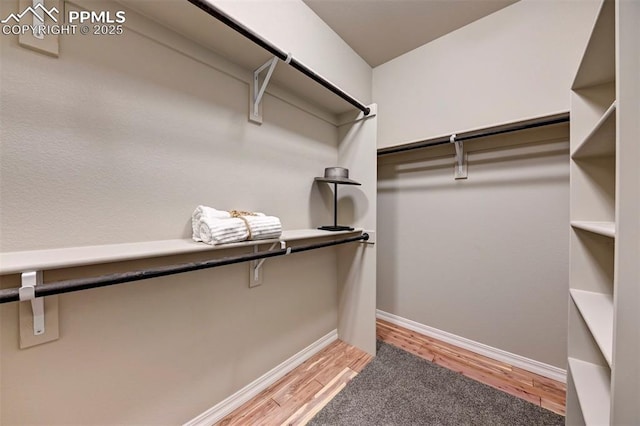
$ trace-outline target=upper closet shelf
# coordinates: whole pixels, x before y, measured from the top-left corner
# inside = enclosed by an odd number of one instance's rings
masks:
[[[586,426],[592,425],[610,425],[610,383],[609,370],[604,367],[572,358],[568,359],[571,376],[575,385],[580,406]]]
[[[611,48],[615,45],[615,2],[612,0],[604,0],[593,27],[590,38],[584,53],[576,76],[572,86],[573,90],[580,89],[610,82],[615,80],[615,49]]]
[[[368,107],[296,59],[295,52],[286,53],[227,14],[209,1],[199,0],[177,1],[159,1],[115,0],[119,3],[149,18],[179,34],[216,53],[225,59],[252,73],[276,56],[283,63],[278,64],[269,78],[271,82],[331,114],[337,115],[354,110],[354,107],[363,110],[364,115],[368,115]],[[245,31],[252,33],[253,40],[246,38]]]
[[[615,228],[615,223],[613,222],[582,221],[570,221],[572,227],[584,230],[608,237],[615,238],[616,233]]]
[[[616,131],[616,113],[617,103],[614,101],[575,150],[571,157],[575,159],[599,156],[608,156],[615,155]]]
[[[279,239],[249,241],[213,246],[202,243],[197,243],[190,239],[178,239],[131,243],[101,245],[27,251],[8,252],[0,254],[0,275],[39,270],[46,270],[131,260],[208,251],[229,249],[241,247],[254,246],[282,241],[292,241],[330,237],[342,235],[363,233],[361,228],[351,231],[332,232],[313,229],[296,230],[284,231]]]

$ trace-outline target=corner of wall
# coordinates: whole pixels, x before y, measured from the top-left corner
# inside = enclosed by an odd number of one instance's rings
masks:
[[[341,339],[375,356],[375,337],[376,281],[376,255],[377,249],[375,244],[360,243],[356,246],[340,247],[338,253],[338,332]],[[376,231],[377,181],[377,154],[376,145],[377,123],[377,105],[371,104],[372,114],[367,118],[363,118],[341,126],[339,130],[339,165],[348,168],[351,176],[363,185],[359,186],[346,186],[341,191],[339,221],[352,226]]]

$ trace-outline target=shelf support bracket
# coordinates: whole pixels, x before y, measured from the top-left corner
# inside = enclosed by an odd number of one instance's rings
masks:
[[[278,62],[278,57],[274,56],[274,57],[258,68],[254,71],[250,91],[250,105],[249,120],[262,125],[262,106],[261,102],[267,86]],[[260,84],[260,74],[265,70],[267,70],[263,82]]]
[[[31,303],[33,314],[33,325],[34,335],[40,335],[44,334],[45,330],[44,301],[42,297],[35,298],[35,289],[37,285],[42,285],[43,279],[43,275],[42,271],[34,271],[30,272],[25,272],[21,274],[22,285],[19,291],[19,297],[20,301],[30,301]]]
[[[265,257],[264,259],[254,260],[249,263],[249,274],[250,272],[249,287],[252,288],[261,285],[263,281],[262,267],[266,259]],[[272,244],[270,248],[266,251],[271,251],[275,249],[279,244],[281,250],[287,249],[286,241],[280,241]],[[258,253],[258,246],[254,246],[254,253]],[[287,253],[288,255],[290,252],[290,247]]]
[[[452,134],[450,138],[450,142],[454,144],[456,153],[456,162],[454,172],[454,177],[456,180],[461,179],[467,179],[468,175],[467,168],[467,154],[464,150],[464,141],[456,141],[456,134]]]

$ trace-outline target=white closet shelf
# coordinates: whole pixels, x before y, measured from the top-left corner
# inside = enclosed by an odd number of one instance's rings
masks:
[[[187,1],[159,1],[115,0],[125,6],[209,50],[245,70],[252,72],[274,56],[270,53]],[[276,85],[298,96],[325,111],[335,115],[353,111],[354,107],[341,98],[291,67],[281,64],[276,67],[271,80]],[[291,52],[295,58],[297,52]],[[272,88],[270,84],[268,91],[271,92]]]
[[[279,239],[249,241],[213,246],[203,243],[197,243],[190,239],[176,239],[129,243],[74,247],[0,253],[0,275],[39,270],[45,270],[131,260],[225,249],[271,244],[275,242],[314,239],[363,233],[362,229],[334,232],[315,229],[285,230]]]
[[[612,295],[575,289],[570,289],[570,294],[581,315],[610,367],[612,363],[613,333],[613,321],[614,315],[613,300]]]
[[[586,425],[608,425],[610,422],[610,372],[608,368],[573,358],[568,358],[569,368],[571,376],[575,385],[579,403]]]
[[[615,222],[601,221],[571,221],[570,223],[572,227],[595,233],[601,235],[612,238],[615,238],[616,235]]]
[[[616,130],[616,114],[617,104],[615,100],[597,122],[572,154],[572,158],[576,159],[600,156],[611,156],[615,155]]]

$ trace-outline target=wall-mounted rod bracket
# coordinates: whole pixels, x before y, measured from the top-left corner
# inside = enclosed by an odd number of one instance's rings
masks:
[[[249,263],[249,274],[250,272],[249,286],[250,288],[255,287],[261,285],[263,281],[262,268],[266,258],[262,258],[264,259],[254,260]],[[269,252],[275,249],[279,245],[281,250],[287,250],[286,241],[280,241],[272,244],[270,248],[267,251]],[[258,246],[254,246],[254,253],[258,254]],[[290,247],[288,254],[290,253]]]
[[[454,172],[454,179],[467,179],[468,175],[467,170],[467,154],[464,150],[464,142],[461,140],[456,140],[456,134],[452,134],[450,137],[450,142],[454,144],[456,153],[456,157],[455,158],[456,162]]]
[[[365,230],[364,232],[369,235],[368,239],[364,240],[363,240],[359,243],[363,244],[374,245],[376,242],[376,231],[374,230]]]
[[[250,98],[250,105],[249,120],[262,125],[262,106],[261,102],[266,89],[277,64],[278,58],[274,56],[274,57],[258,68],[254,71],[251,83]],[[260,82],[260,74],[267,69],[267,72],[261,84]]]
[[[34,335],[39,335],[44,334],[45,330],[44,301],[42,297],[35,298],[35,286],[42,285],[43,279],[43,275],[42,271],[34,271],[30,272],[25,272],[21,274],[22,285],[19,291],[19,301],[30,301],[31,303],[33,314],[33,325]]]

